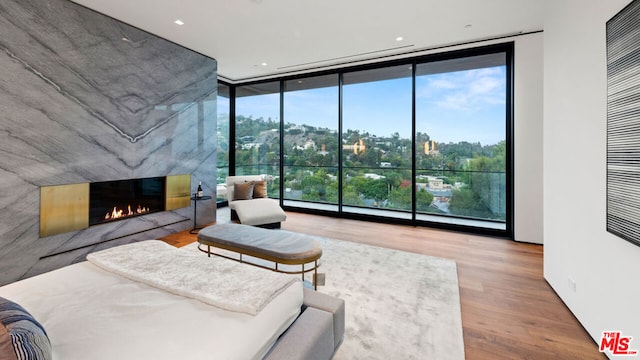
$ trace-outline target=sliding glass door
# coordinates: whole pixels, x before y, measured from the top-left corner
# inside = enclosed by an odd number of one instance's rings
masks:
[[[336,211],[338,202],[338,149],[339,145],[338,122],[338,74],[285,81],[284,86],[283,115],[284,117],[283,152],[284,200],[296,200],[295,205],[301,207]]]
[[[270,82],[261,84],[241,86],[236,87],[235,110],[235,175],[265,175],[268,181],[268,196],[274,198],[279,198],[280,194],[279,178],[280,166],[280,82]]]
[[[418,64],[416,68],[416,187],[417,195],[424,193],[432,196],[416,196],[417,220],[438,220],[431,215],[443,215],[457,218],[460,224],[474,224],[476,220],[496,222],[484,225],[503,229],[506,216],[506,128],[507,76],[506,53],[490,54]]]
[[[361,214],[379,215],[411,219],[412,129],[412,75],[411,64],[390,67],[345,73],[343,79],[342,182],[342,199],[343,211]]]

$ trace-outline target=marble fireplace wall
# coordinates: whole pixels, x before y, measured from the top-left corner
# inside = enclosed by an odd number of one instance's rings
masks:
[[[217,64],[214,60],[66,0],[3,0],[0,4],[0,162],[0,285],[83,260],[89,252],[125,243],[162,236],[192,226],[193,207],[147,215],[44,238],[39,237],[40,186],[184,174],[191,174],[193,192],[201,180],[206,194],[215,195],[216,164],[215,155]],[[215,221],[215,201],[201,201],[197,207],[199,224]]]

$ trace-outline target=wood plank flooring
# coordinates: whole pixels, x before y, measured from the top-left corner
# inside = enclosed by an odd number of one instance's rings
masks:
[[[284,230],[304,233],[452,259],[457,262],[461,301],[461,308],[466,359],[606,359],[596,344],[543,278],[543,247],[539,245],[518,243],[512,241],[487,237],[411,226],[383,224],[289,212],[288,219],[281,225]],[[164,237],[165,241],[176,246],[183,246],[196,240],[196,236],[187,231]],[[223,208],[218,210],[218,222],[227,222]]]

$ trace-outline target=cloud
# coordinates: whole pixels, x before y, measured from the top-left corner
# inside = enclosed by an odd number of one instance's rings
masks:
[[[431,75],[424,77],[420,83],[417,95],[420,101],[425,101],[441,108],[460,111],[479,111],[490,106],[505,104],[505,95],[506,89],[504,67],[494,67]]]
[[[436,79],[431,79],[429,82],[429,87],[436,89],[454,89],[459,86],[454,82],[448,79],[438,78],[434,78]]]

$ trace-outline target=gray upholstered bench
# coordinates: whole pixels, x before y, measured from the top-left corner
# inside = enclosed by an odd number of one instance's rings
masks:
[[[246,255],[269,261],[274,263],[274,268],[252,262],[246,263],[278,272],[293,274],[302,274],[303,282],[305,272],[314,271],[313,280],[314,288],[317,287],[317,276],[318,260],[322,255],[322,248],[320,242],[302,234],[261,228],[239,224],[230,223],[226,224],[218,224],[206,227],[198,232],[198,249],[208,254],[208,256],[215,255],[224,257],[233,260],[243,262],[243,255]],[[232,251],[239,254],[239,259],[211,251],[211,247]],[[290,265],[301,265],[301,270],[287,270],[279,268],[279,264]],[[310,268],[305,268],[305,264],[312,264]]]

